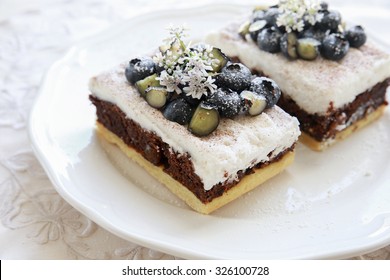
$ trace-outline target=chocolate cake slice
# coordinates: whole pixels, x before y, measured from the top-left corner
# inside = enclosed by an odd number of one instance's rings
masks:
[[[282,171],[293,162],[295,144],[300,134],[298,121],[274,104],[279,96],[279,89],[274,82],[266,78],[255,78],[245,66],[227,61],[224,54],[214,49],[206,47],[188,49],[183,43],[181,52],[175,49],[177,75],[182,75],[176,84],[166,84],[172,77],[172,73],[165,64],[157,62],[159,54],[165,56],[173,54],[173,44],[182,41],[174,38],[168,50],[159,50],[155,58],[155,65],[146,57],[134,59],[115,68],[91,78],[89,86],[91,92],[90,99],[96,107],[97,119],[97,133],[106,140],[118,146],[121,150],[195,210],[201,213],[208,214],[256,187]],[[203,94],[196,98],[193,80],[187,80],[186,75],[196,72],[200,64],[206,67],[192,79],[198,80],[204,73],[207,87],[203,89]],[[183,69],[191,63],[195,63],[187,73]],[[217,62],[208,64],[209,58],[214,59],[218,56]],[[235,84],[228,88],[232,78]],[[217,72],[219,81],[210,77],[216,77]],[[197,83],[197,90],[202,86]],[[187,58],[193,57],[196,61]]]
[[[280,1],[277,6],[256,8],[246,19],[231,23],[221,30],[210,33],[206,38],[207,42],[221,48],[226,54],[237,59],[251,69],[275,80],[282,90],[282,96],[277,105],[299,120],[302,133],[301,140],[314,150],[321,150],[346,137],[356,130],[379,118],[387,105],[386,92],[390,82],[390,56],[366,35],[362,26],[347,27],[341,19],[341,15],[336,11],[328,9],[328,4],[314,1],[300,1]],[[289,17],[294,17],[295,21],[288,21]]]

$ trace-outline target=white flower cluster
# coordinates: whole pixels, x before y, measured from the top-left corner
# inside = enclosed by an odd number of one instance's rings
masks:
[[[321,21],[323,14],[318,12],[321,7],[319,2],[314,0],[280,0],[279,4],[279,8],[280,14],[277,19],[277,26],[285,26],[287,32],[297,31],[299,32],[304,29],[305,21],[312,25],[315,25],[315,23]]]
[[[212,56],[212,46],[201,45],[191,48],[182,41],[182,37],[186,36],[184,27],[169,27],[170,37],[163,41],[168,43],[167,47],[162,47],[158,53],[153,58],[156,64],[163,69],[158,79],[161,85],[166,87],[168,92],[175,92],[180,95],[183,91],[188,96],[199,99],[204,95],[215,92],[217,86],[214,84],[215,80],[211,74],[213,67],[211,66],[219,62]]]

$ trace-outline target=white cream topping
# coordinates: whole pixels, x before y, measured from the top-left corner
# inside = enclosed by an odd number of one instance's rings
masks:
[[[144,129],[155,132],[162,140],[168,144],[177,152],[181,154],[189,153],[193,164],[195,173],[203,180],[204,188],[209,191],[214,185],[227,180],[234,180],[237,172],[253,166],[257,163],[267,161],[296,142],[300,133],[297,120],[275,106],[256,117],[244,116],[239,116],[233,119],[222,119],[217,129],[209,136],[202,138],[196,137],[189,132],[186,127],[165,119],[160,111],[150,107],[133,86],[126,81],[124,73],[124,63],[118,68],[94,77],[90,80],[89,87],[93,95],[100,99],[115,104],[131,119],[141,125]]]
[[[308,113],[324,115],[330,107],[339,108],[353,101],[359,95],[390,76],[390,56],[378,48],[373,42],[368,42],[358,49],[351,48],[346,56],[342,60],[337,62],[324,59],[320,57],[313,61],[297,60],[291,61],[284,57],[281,53],[273,54],[260,50],[256,44],[250,40],[245,41],[238,34],[239,23],[232,23],[225,28],[211,33],[206,37],[205,41],[210,44],[221,48],[223,52],[232,57],[236,56],[248,67],[262,72],[277,82],[284,94],[293,100]]]

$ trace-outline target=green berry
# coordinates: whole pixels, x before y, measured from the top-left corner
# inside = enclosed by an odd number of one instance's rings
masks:
[[[267,106],[267,100],[264,96],[259,94],[252,91],[244,90],[246,91],[241,92],[241,97],[243,101],[243,106],[248,113],[252,116],[256,116],[260,114],[264,111]]]
[[[281,51],[287,58],[292,59],[296,59],[298,58],[297,49],[297,37],[295,33],[285,33],[281,38],[280,45]]]
[[[162,87],[149,87],[146,91],[145,98],[148,104],[152,107],[158,109],[162,108],[166,103],[168,94],[166,89]]]
[[[321,44],[319,41],[313,38],[302,38],[297,40],[297,52],[300,58],[307,60],[312,60],[316,59],[319,53],[319,47]]]
[[[192,117],[188,128],[191,133],[197,136],[202,137],[206,136],[210,134],[218,127],[219,123],[219,114],[217,109],[212,106],[208,106],[202,102],[198,106],[195,111]]]
[[[146,96],[146,90],[150,87],[160,87],[160,83],[159,80],[155,79],[157,78],[157,74],[154,74],[136,82],[135,85],[135,86],[143,98],[144,97]]]

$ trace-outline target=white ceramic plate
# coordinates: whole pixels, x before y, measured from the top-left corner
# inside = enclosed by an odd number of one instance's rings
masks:
[[[60,194],[77,209],[102,226],[121,237],[148,247],[185,258],[236,259],[262,259],[345,258],[377,249],[390,243],[390,126],[390,114],[388,109],[382,119],[352,137],[322,153],[313,152],[298,144],[296,162],[281,175],[209,216],[198,214],[190,210],[137,166],[126,160],[116,148],[107,147],[113,154],[113,160],[108,158],[94,131],[95,112],[89,101],[87,84],[90,76],[157,46],[167,34],[161,28],[171,22],[175,24],[188,23],[194,38],[199,37],[212,28],[220,27],[241,11],[248,11],[250,7],[214,6],[151,13],[136,18],[75,46],[66,56],[54,65],[48,73],[32,112],[30,122],[30,132],[32,143],[37,155]],[[126,167],[121,171],[114,162]]]

